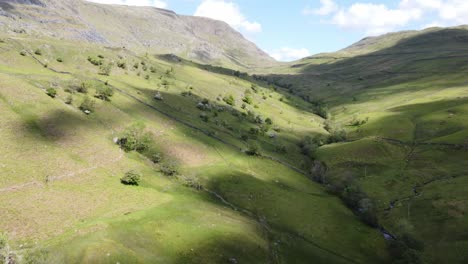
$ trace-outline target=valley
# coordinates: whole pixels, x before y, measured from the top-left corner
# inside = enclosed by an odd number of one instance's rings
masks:
[[[468,168],[468,82],[466,74],[468,32],[465,27],[441,28],[394,33],[367,39],[337,53],[321,54],[290,63],[277,63],[227,26],[207,19],[183,18],[163,10],[135,7],[129,21],[142,14],[153,14],[156,21],[168,16],[181,25],[194,24],[192,31],[222,27],[243,52],[237,53],[218,40],[211,42],[208,56],[188,55],[187,50],[196,50],[210,39],[198,37],[199,42],[183,50],[164,44],[142,45],[147,39],[130,32],[123,21],[115,32],[100,21],[88,22],[89,28],[78,26],[96,12],[104,12],[109,20],[115,21],[113,14],[126,11],[121,7],[80,2],[73,14],[71,2],[50,1],[7,1],[0,6],[14,17],[23,16],[23,21],[2,15],[0,23],[0,260],[9,263],[461,263],[467,262],[468,196],[465,187]],[[183,39],[188,33],[170,29],[162,22],[159,32],[150,32],[170,43],[194,43]],[[54,3],[63,9],[57,17],[77,26],[77,35],[70,36],[55,23],[37,22],[58,13]],[[91,27],[102,39],[76,37]],[[135,37],[125,47],[117,40],[126,35]],[[172,32],[170,37],[160,32]]]

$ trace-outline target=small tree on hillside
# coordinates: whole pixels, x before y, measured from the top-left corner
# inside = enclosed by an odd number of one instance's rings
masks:
[[[226,104],[233,106],[235,105],[235,100],[233,95],[228,95],[224,97],[223,100]]]
[[[80,110],[87,114],[89,114],[94,111],[95,107],[95,101],[91,99],[87,96],[86,96],[83,101],[79,107]]]
[[[112,97],[114,93],[114,91],[111,87],[107,86],[100,86],[96,88],[96,92],[95,97],[105,101],[110,101],[110,97]]]
[[[138,186],[141,180],[141,175],[138,173],[134,171],[129,171],[125,173],[125,174],[120,180],[122,184],[127,185],[131,185]]]
[[[52,98],[55,98],[57,94],[57,90],[54,88],[49,88],[46,90],[46,94]]]
[[[149,149],[152,142],[152,136],[150,132],[146,132],[145,129],[146,127],[144,123],[140,122],[136,122],[130,126],[124,131],[119,143],[122,149],[128,152],[131,151],[136,151],[141,153]]]

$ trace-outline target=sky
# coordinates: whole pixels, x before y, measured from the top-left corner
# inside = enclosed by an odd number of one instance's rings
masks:
[[[417,30],[435,26],[454,26],[468,23],[468,0],[290,0],[286,1],[282,0],[87,0],[100,3],[145,6],[153,6],[172,10],[179,14],[188,15],[202,16],[225,21],[266,52],[276,59],[282,61],[291,61],[319,53],[336,51],[346,47],[367,36],[375,36],[391,32],[405,30]]]

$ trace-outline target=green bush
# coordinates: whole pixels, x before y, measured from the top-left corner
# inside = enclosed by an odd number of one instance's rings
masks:
[[[91,99],[87,96],[83,99],[83,101],[79,107],[80,110],[87,114],[88,114],[94,111],[95,107],[95,101]]]
[[[154,152],[148,155],[150,156],[148,157],[152,162],[156,164],[161,162],[162,158],[161,154],[156,152]]]
[[[259,145],[254,142],[253,142],[248,145],[246,151],[244,152],[248,155],[253,156],[260,156],[260,149]]]
[[[173,162],[169,162],[161,165],[160,170],[164,175],[169,176],[174,176],[178,174],[178,166]]]
[[[123,150],[128,152],[131,151],[136,151],[142,153],[149,149],[152,143],[152,136],[150,132],[145,132],[145,124],[141,122],[136,122],[129,126],[123,133],[119,141],[119,144]]]
[[[93,88],[93,84],[89,81],[82,81],[77,85],[73,85],[71,88],[80,93],[86,94],[90,88]]]
[[[129,171],[125,173],[125,174],[120,180],[122,184],[127,185],[131,185],[138,186],[141,180],[141,175],[138,173],[134,171]]]
[[[223,100],[226,104],[233,106],[235,105],[235,100],[233,96],[234,95],[228,95],[224,97]]]
[[[117,65],[118,67],[125,70],[126,68],[127,70],[127,66],[126,62],[120,61],[122,62],[118,62]]]
[[[302,154],[309,157],[310,158],[314,159],[316,150],[321,146],[325,145],[327,143],[327,139],[326,137],[321,135],[318,135],[313,137],[309,136],[305,136],[299,143],[298,146],[300,147],[301,153]]]
[[[287,149],[285,145],[277,145],[274,150],[276,153],[280,153],[282,154],[287,153]]]
[[[57,90],[54,88],[49,88],[46,90],[46,94],[52,98],[55,98],[57,94]]]
[[[24,50],[23,49],[20,53],[21,56],[26,56],[27,54],[28,53]]]
[[[244,102],[250,105],[250,103],[251,105],[253,101],[251,97],[247,95],[241,100]]]
[[[73,102],[73,96],[72,95],[68,95],[65,100],[65,103],[69,105],[71,105]]]
[[[42,55],[42,51],[40,49],[36,49],[34,53],[37,55],[41,56]]]
[[[98,74],[100,75],[109,76],[111,72],[113,65],[112,63],[107,63],[106,65],[102,64],[99,66],[99,70]]]
[[[113,96],[114,92],[114,91],[111,87],[107,86],[100,86],[96,88],[96,92],[95,97],[102,100],[106,101],[110,101],[110,98]]]
[[[56,62],[62,63],[63,61],[63,59],[59,57],[60,58],[55,59],[58,61]]]
[[[8,241],[6,234],[0,232],[0,250],[4,249],[7,245]]]
[[[95,66],[99,66],[103,64],[103,61],[100,59],[90,56],[88,56],[87,60],[92,64]]]

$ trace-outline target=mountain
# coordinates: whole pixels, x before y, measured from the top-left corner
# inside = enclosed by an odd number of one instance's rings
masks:
[[[77,1],[8,0],[0,2],[0,243],[0,262],[17,263],[300,263],[467,263],[468,199],[467,186],[468,156],[468,35],[466,27],[442,28],[392,33],[363,40],[341,51],[313,56],[291,63],[276,63],[224,23],[202,18],[179,16],[170,11],[151,8],[109,6]]]
[[[185,58],[204,63],[222,65],[242,69],[261,66],[274,65],[275,61],[265,53],[224,22],[201,17],[182,16],[168,10],[149,7],[134,7],[97,4],[85,1],[65,0],[7,0],[0,3],[0,24],[4,30],[22,32],[32,36],[44,36],[52,38],[99,44],[111,47],[123,47],[133,50],[162,54],[169,53],[179,55]]]
[[[351,206],[359,210],[373,211],[375,215],[366,220],[378,223],[392,234],[401,244],[392,249],[397,251],[407,247],[405,263],[465,263],[468,255],[456,253],[467,245],[466,232],[468,228],[467,205],[468,193],[463,188],[467,184],[468,158],[468,31],[466,25],[452,28],[432,28],[420,31],[409,31],[392,33],[377,37],[367,38],[343,50],[333,53],[321,54],[297,61],[277,69],[276,73],[259,75],[257,79],[280,85],[292,96],[298,96],[316,106],[314,112],[329,119],[327,127],[330,131],[342,129],[347,130],[347,138],[344,142],[320,146],[312,156],[328,169],[326,175],[318,179]],[[319,136],[314,142],[320,142]]]

